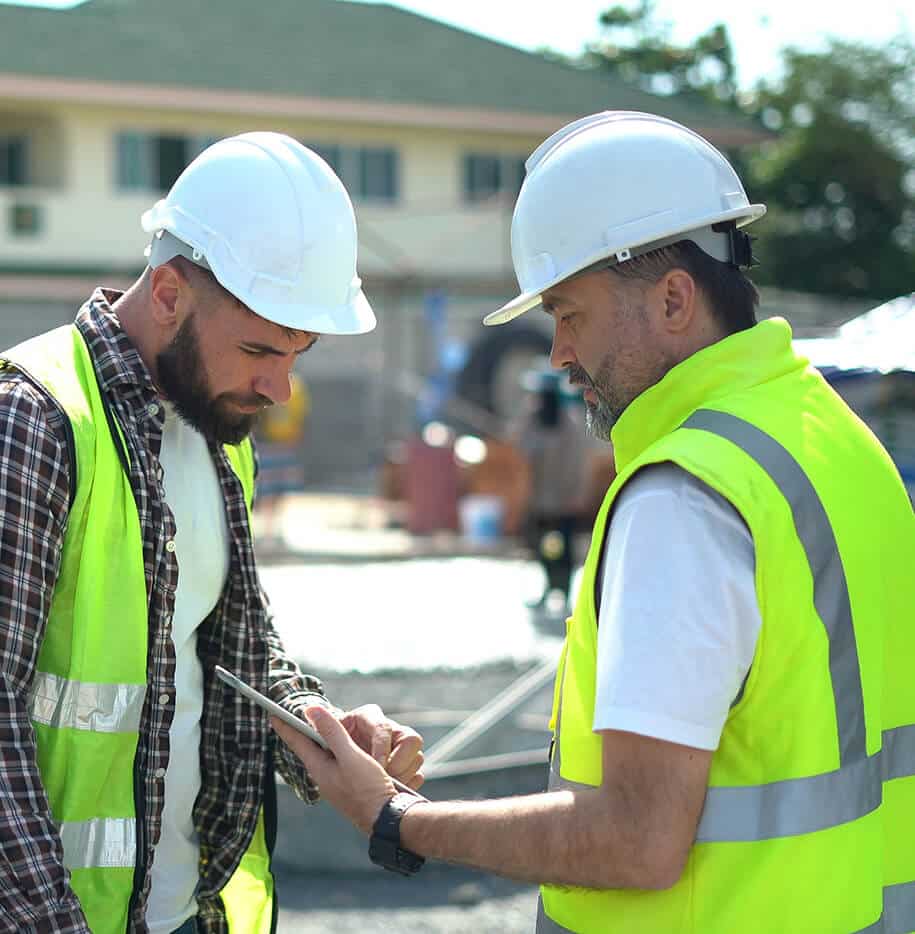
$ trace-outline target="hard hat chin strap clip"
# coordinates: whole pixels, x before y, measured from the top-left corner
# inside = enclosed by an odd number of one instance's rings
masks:
[[[726,235],[728,239],[730,258],[729,264],[736,267],[751,268],[759,264],[752,253],[752,238],[745,232],[737,228],[735,221],[726,221],[712,225],[712,231]]]

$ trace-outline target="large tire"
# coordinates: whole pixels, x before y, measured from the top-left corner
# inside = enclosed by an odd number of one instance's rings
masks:
[[[485,334],[472,347],[467,364],[457,377],[456,390],[458,396],[503,418],[511,418],[519,414],[524,393],[521,383],[522,373],[550,354],[551,342],[547,335],[534,327],[513,325]]]

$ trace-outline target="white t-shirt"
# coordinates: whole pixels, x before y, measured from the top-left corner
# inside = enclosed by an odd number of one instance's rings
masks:
[[[761,619],[755,588],[755,549],[748,528],[734,507],[714,490],[674,464],[666,463],[644,468],[627,483],[616,502],[606,548],[599,615],[596,701],[593,728],[622,730],[707,750],[716,750],[730,706],[739,693],[753,660]]]
[[[165,498],[176,522],[175,546],[179,570],[172,629],[176,653],[176,710],[169,736],[171,753],[165,779],[161,837],[155,851],[146,920],[151,934],[169,934],[198,912],[195,891],[199,877],[199,844],[191,813],[201,785],[200,756],[200,722],[203,704],[203,671],[196,653],[197,629],[219,600],[228,573],[229,559],[228,532],[224,501],[215,468],[203,437],[180,420],[167,404],[160,459],[164,474]]]

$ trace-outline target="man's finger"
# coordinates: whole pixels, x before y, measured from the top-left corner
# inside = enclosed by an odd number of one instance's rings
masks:
[[[334,714],[323,706],[317,705],[307,707],[304,712],[307,719],[327,743],[332,753],[338,759],[352,748],[352,739],[347,729]]]
[[[393,768],[393,760],[387,771],[391,776],[412,787],[420,787],[412,785],[412,780],[416,774],[420,773],[424,762],[423,754],[420,752],[410,761],[409,766]]]
[[[376,724],[372,734],[371,743],[371,756],[384,767],[386,767],[392,750],[393,736],[391,724],[384,720],[383,722]]]
[[[411,769],[415,770],[422,764],[423,756],[421,744],[418,739],[398,743],[395,747],[386,764],[386,770],[392,775],[399,778]]]

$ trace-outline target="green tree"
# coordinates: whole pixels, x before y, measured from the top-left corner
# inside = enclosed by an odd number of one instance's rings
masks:
[[[735,58],[726,27],[720,23],[686,46],[670,42],[668,25],[657,21],[652,0],[639,0],[634,7],[615,6],[600,16],[601,39],[588,46],[583,61],[610,71],[622,79],[653,93],[703,98],[707,105],[727,108],[764,124],[772,133],[772,139],[752,149],[730,153],[752,199],[766,201],[770,213],[752,229],[761,237],[756,250],[762,262],[754,277],[763,284],[823,294],[883,298],[911,291],[915,282],[915,48],[905,36],[881,47],[830,39],[823,51],[783,50],[783,76],[762,82],[749,93],[738,90],[735,75]]]
[[[784,287],[822,293],[880,298],[905,293],[915,288],[915,51],[910,41],[900,38],[884,48],[831,40],[823,53],[787,49],[783,53],[785,76],[777,83],[761,83],[748,105],[779,135],[750,156],[748,185],[754,195],[769,204],[769,217],[760,223],[761,280]]]
[[[670,24],[657,19],[653,0],[640,0],[632,10],[619,5],[606,10],[599,18],[602,34],[601,40],[589,45],[585,54],[585,62],[604,68],[646,91],[666,95],[674,94],[705,98],[719,105],[736,106],[737,90],[733,48],[725,24],[717,24],[688,45],[676,45],[670,39]]]

